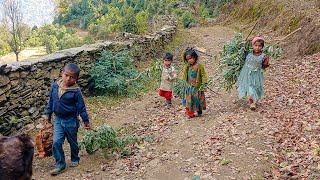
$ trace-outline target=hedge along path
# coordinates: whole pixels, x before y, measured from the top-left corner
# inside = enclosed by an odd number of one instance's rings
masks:
[[[93,120],[93,127],[106,123],[115,128],[132,126],[136,135],[154,137],[154,142],[146,142],[137,146],[132,155],[125,158],[114,156],[105,158],[99,153],[88,155],[82,152],[80,166],[73,168],[69,168],[63,174],[59,175],[59,179],[190,179],[194,178],[209,179],[258,179],[273,168],[267,159],[272,150],[268,147],[271,141],[264,136],[267,131],[264,120],[259,113],[249,111],[246,103],[239,101],[235,105],[232,101],[238,98],[235,90],[229,94],[223,90],[214,89],[218,94],[211,91],[206,91],[207,105],[208,109],[204,112],[204,116],[190,120],[186,118],[180,99],[176,98],[173,99],[174,108],[167,110],[164,106],[164,99],[158,95],[157,89],[139,99],[129,100],[117,106],[110,108],[101,106],[98,111],[95,104],[88,104],[88,110]],[[198,27],[187,30],[189,34],[187,38],[188,43],[200,48],[210,55],[217,55],[225,43],[234,36],[234,30],[225,27],[215,26],[207,28]],[[34,179],[53,179],[48,173],[54,162],[52,158],[40,160],[36,157],[34,165]],[[200,62],[204,64],[208,77],[213,76],[218,65],[218,61],[208,56],[200,55]],[[70,158],[68,147],[66,147],[66,159],[68,163]],[[175,53],[176,61],[180,60],[180,54]]]

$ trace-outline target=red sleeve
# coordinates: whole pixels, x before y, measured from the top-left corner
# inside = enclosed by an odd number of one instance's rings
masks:
[[[264,56],[262,63],[262,68],[266,68],[270,66],[268,57],[266,56]]]

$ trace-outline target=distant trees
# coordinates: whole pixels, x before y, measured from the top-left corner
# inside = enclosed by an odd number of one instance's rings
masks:
[[[10,35],[9,33],[4,25],[0,25],[0,56],[2,56],[8,54],[10,51],[11,53],[11,48],[7,41],[9,39]]]
[[[148,29],[148,18],[149,18],[147,13],[144,11],[139,11],[141,12],[137,13],[136,17],[136,21],[137,33],[139,34],[143,34],[147,33]]]
[[[24,42],[28,32],[28,27],[22,23],[22,18],[21,5],[19,1],[17,0],[3,0],[1,6],[2,4],[2,9],[5,25],[6,28],[10,35],[9,36],[7,40],[8,43],[12,51],[15,53],[17,62],[19,59],[19,54],[24,48]]]
[[[58,24],[54,25],[50,24],[52,25],[46,25],[42,27],[36,29],[31,32],[31,34],[26,42],[27,46],[45,46],[47,54],[48,53],[52,53],[58,50],[81,46],[86,42],[80,38],[80,37],[76,35],[74,31],[70,30],[63,26],[57,25]],[[88,39],[85,40],[88,41]]]
[[[4,25],[0,25],[0,55],[4,55],[12,51],[16,54],[17,61],[19,53],[26,47],[45,46],[47,53],[52,53],[58,50],[79,46],[90,43],[94,43],[96,39],[105,39],[119,32],[123,31],[132,33],[143,34],[147,33],[149,29],[154,29],[155,24],[149,23],[157,20],[160,15],[175,15],[181,24],[186,28],[190,23],[199,22],[206,18],[215,16],[219,13],[219,8],[228,3],[234,2],[236,0],[142,0],[55,0],[57,7],[57,14],[55,18],[54,25],[48,25],[41,27],[32,27],[32,29],[22,24],[22,17],[20,7],[18,0],[0,0],[2,11],[6,21]],[[74,27],[78,26],[89,31],[89,36],[82,38],[76,35],[74,31],[68,29],[63,25]]]
[[[113,33],[124,31],[124,32],[137,33],[142,34],[147,32],[148,28],[148,21],[152,18],[158,15],[164,15],[173,12],[173,6],[180,0],[161,0],[159,1],[147,0],[79,0],[73,3],[69,0],[60,0],[59,4],[61,8],[58,8],[58,14],[55,19],[56,22],[62,25],[69,24],[80,26],[81,28],[88,29],[90,33],[98,38],[104,38]],[[69,1],[69,6],[65,5],[66,1]]]
[[[85,29],[88,29],[92,35],[98,38],[105,38],[113,33],[122,31],[142,34],[147,32],[149,22],[159,15],[176,15],[182,24],[186,27],[193,22],[198,22],[202,19],[217,15],[219,7],[236,0],[156,0],[158,1],[152,0],[58,0],[58,13],[54,21],[62,25],[70,24],[71,25],[75,25]]]
[[[86,44],[94,43],[95,39],[91,36],[87,36],[82,39],[82,38],[75,34],[75,31],[68,29],[64,26],[62,26],[55,24],[56,25],[50,24],[52,25],[47,25],[37,28],[33,26],[32,30],[26,25],[21,26],[22,33],[23,39],[23,47],[31,47],[44,46],[48,54],[64,49],[76,47]],[[4,25],[0,25],[0,55],[5,55],[13,51],[9,43],[8,38],[10,41],[11,35],[7,29]]]

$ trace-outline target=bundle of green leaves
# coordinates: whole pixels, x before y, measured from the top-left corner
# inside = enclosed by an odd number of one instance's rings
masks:
[[[97,61],[91,68],[91,75],[95,81],[95,88],[98,95],[125,96],[135,95],[142,87],[140,85],[141,81],[143,81],[143,74],[138,80],[134,81],[127,81],[130,79],[134,79],[139,75],[139,71],[134,67],[133,63],[134,59],[130,56],[129,56],[127,52],[123,52],[113,53],[109,51],[103,51],[100,58]]]
[[[174,84],[173,89],[173,93],[180,96],[182,98],[183,98],[185,93],[185,89],[190,85],[188,82],[183,80],[179,78],[178,77]]]
[[[225,88],[229,93],[236,83],[240,74],[240,72],[244,64],[245,60],[246,57],[249,52],[252,52],[252,48],[251,43],[250,41],[245,41],[241,33],[237,33],[233,39],[229,42],[225,44],[221,52],[220,53],[219,65],[219,69],[221,73],[216,80],[220,80],[220,82],[221,86]],[[274,59],[280,56],[281,52],[282,52],[281,48],[277,45],[266,45],[262,50],[269,58],[273,58]]]
[[[97,129],[93,131],[86,131],[83,136],[83,138],[79,143],[79,145],[81,149],[85,149],[88,154],[92,154],[98,150],[103,150],[108,153],[118,152],[119,153],[124,154],[128,153],[126,147],[131,144],[134,144],[143,140],[143,138],[130,136],[130,137],[121,138],[119,134],[113,129],[109,126],[105,124],[104,124]]]

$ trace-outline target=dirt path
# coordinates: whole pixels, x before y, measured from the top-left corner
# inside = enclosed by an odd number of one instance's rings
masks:
[[[126,103],[114,108],[101,108],[92,115],[97,118],[105,118],[105,122],[113,127],[126,126],[129,132],[131,127],[137,135],[155,138],[155,142],[145,142],[132,149],[133,154],[125,158],[115,156],[104,158],[100,152],[90,156],[82,152],[81,165],[75,168],[68,168],[67,171],[55,178],[50,177],[48,173],[53,166],[53,158],[40,160],[36,158],[34,168],[34,179],[153,179],[255,179],[264,179],[271,170],[270,158],[272,157],[270,142],[265,135],[269,133],[264,125],[265,120],[259,112],[251,112],[248,108],[246,102],[240,101],[233,103],[237,97],[235,91],[230,94],[214,89],[218,93],[207,90],[206,94],[208,110],[204,111],[204,117],[197,117],[191,120],[186,118],[183,108],[178,98],[174,98],[174,107],[169,111],[163,107],[164,100],[158,96],[156,91],[146,95],[139,100]],[[189,30],[191,39],[196,40],[195,46],[205,50],[207,54],[217,55],[223,44],[233,37],[234,32],[224,27],[216,26],[208,28],[194,28]],[[207,74],[212,75],[217,64],[210,58],[200,55],[200,61],[205,64]],[[259,108],[263,109],[262,104]]]

